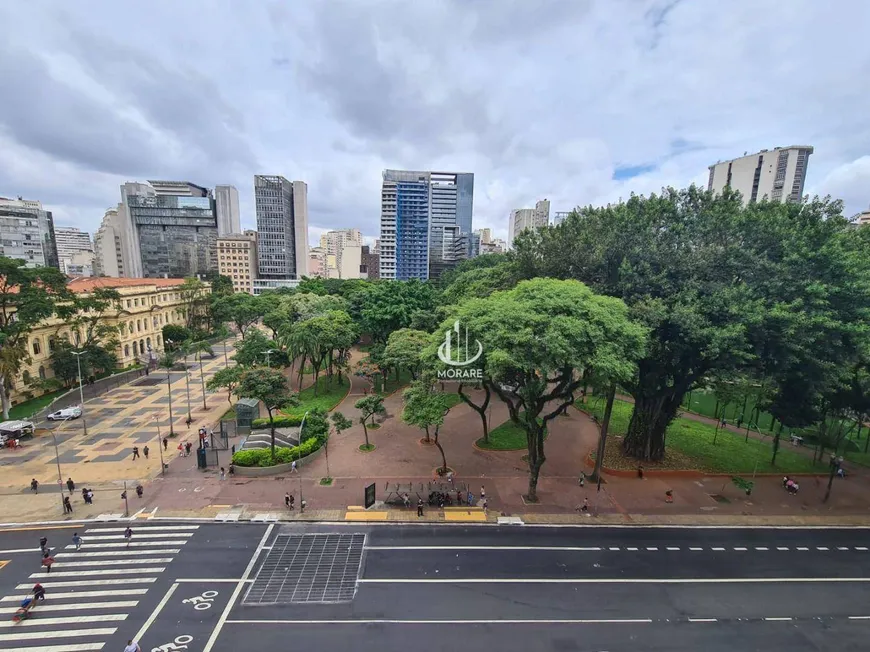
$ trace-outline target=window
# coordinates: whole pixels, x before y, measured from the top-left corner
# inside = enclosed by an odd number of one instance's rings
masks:
[[[124,347],[124,357],[126,358],[130,356],[130,348],[129,344],[125,344]]]
[[[151,340],[149,336],[147,339],[146,337],[146,346],[149,350],[151,347]]]
[[[44,366],[40,366],[38,370],[38,374],[40,379],[45,380],[46,378],[46,373],[45,368]]]
[[[126,307],[129,308],[131,307],[131,300],[127,299],[126,302]]]
[[[56,339],[54,336],[50,336],[48,340],[48,348],[50,353],[54,352],[54,351],[56,347]]]
[[[137,320],[136,324],[136,328],[137,332],[141,332],[142,328],[141,324],[141,320]]]
[[[32,344],[33,353],[38,356],[41,352],[41,348],[39,340],[34,340]]]
[[[133,341],[133,354],[134,356],[138,356],[138,349],[137,342],[135,341]]]
[[[136,298],[134,300],[134,306],[138,307],[139,305],[139,300],[140,299]]]

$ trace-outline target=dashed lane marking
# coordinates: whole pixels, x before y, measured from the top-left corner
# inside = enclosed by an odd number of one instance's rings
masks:
[[[23,631],[10,634],[0,634],[0,641],[11,641],[54,638],[77,638],[83,636],[100,636],[111,635],[118,629],[112,626],[111,628],[98,628],[58,631],[26,632]],[[42,651],[47,648],[40,646],[32,649]],[[8,650],[3,651],[8,652]]]

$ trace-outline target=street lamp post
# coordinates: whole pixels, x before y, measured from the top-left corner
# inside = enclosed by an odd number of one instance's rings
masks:
[[[81,367],[80,361],[81,357],[85,352],[83,351],[80,352],[72,351],[70,352],[75,355],[77,360],[77,365],[79,385],[80,395],[80,401],[82,414],[81,415],[85,437],[88,435],[84,408],[83,389]]]
[[[159,416],[155,415],[154,419],[157,426],[158,442],[158,450],[160,455],[161,467],[161,474],[165,476],[165,471],[166,467],[162,453],[163,449],[163,445],[161,433],[159,423]]]
[[[198,352],[200,372],[202,392],[203,409],[207,411],[206,392],[206,387],[204,379],[204,371],[202,359],[202,348]]]
[[[187,357],[188,357],[186,348],[183,348],[184,353],[183,357],[185,370],[186,392],[187,399],[188,415],[188,422],[192,422],[191,405],[190,393],[189,378],[189,372],[187,362]]]
[[[269,359],[270,354],[274,353],[275,351],[271,349],[265,351],[266,362],[266,366],[268,367],[270,366],[269,361],[270,357]]]
[[[299,441],[297,446],[301,446],[302,442],[302,435],[305,421],[309,412],[308,410],[304,414],[300,424],[299,437]],[[303,497],[302,490],[301,473],[297,468],[297,473],[299,476],[299,488],[300,506],[300,510],[304,509],[303,508]],[[301,462],[301,449],[297,460]]]
[[[58,444],[55,433],[56,429],[68,421],[72,417],[68,417],[63,419],[60,425],[50,429],[52,435],[56,456],[56,461],[58,476],[58,485],[60,494],[62,510],[65,510],[63,488],[63,483],[60,463],[59,460],[59,451]]]
[[[835,453],[831,453],[830,458],[830,467],[829,478],[823,502],[827,502],[830,496],[835,475],[842,465],[843,460],[842,456],[838,457]]]

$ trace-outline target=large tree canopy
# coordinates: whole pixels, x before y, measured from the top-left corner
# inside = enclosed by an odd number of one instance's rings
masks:
[[[739,194],[726,191],[718,195],[694,187],[681,191],[669,189],[659,195],[633,196],[625,203],[576,211],[559,227],[521,234],[516,244],[517,263],[522,275],[580,279],[598,292],[623,299],[630,308],[632,317],[649,327],[652,336],[646,355],[640,360],[638,376],[623,385],[636,399],[625,443],[626,452],[642,459],[660,459],[664,453],[664,431],[675,416],[683,395],[706,377],[744,368],[775,379],[780,388],[795,380],[798,369],[841,364],[854,344],[856,326],[868,315],[868,249],[857,244],[868,237],[849,229],[838,202],[818,201],[783,204],[764,201],[742,208]]]
[[[383,282],[370,285],[364,292],[355,297],[361,304],[361,325],[363,332],[369,333],[374,340],[385,344],[390,334],[394,331],[411,326],[412,318],[417,311],[434,311],[436,294],[431,285],[416,280],[406,281]]]
[[[602,376],[619,380],[630,378],[635,370],[634,362],[644,351],[645,329],[629,320],[627,308],[621,300],[596,294],[580,282],[538,278],[522,282],[512,290],[496,292],[488,297],[469,299],[453,307],[441,330],[449,332],[458,319],[461,329],[468,329],[468,341],[480,340],[485,352],[485,376],[490,388],[508,407],[511,420],[525,430],[527,436],[529,475],[528,499],[535,502],[538,476],[544,461],[544,434],[549,422],[568,408],[582,382],[580,372],[591,367]],[[424,355],[433,360],[436,342]]]

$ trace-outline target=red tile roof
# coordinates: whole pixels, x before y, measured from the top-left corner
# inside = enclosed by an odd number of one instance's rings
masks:
[[[180,286],[185,282],[184,279],[149,278],[125,278],[103,277],[81,277],[70,280],[67,286],[72,292],[79,293],[90,292],[98,288],[115,288],[155,286],[160,289]]]

